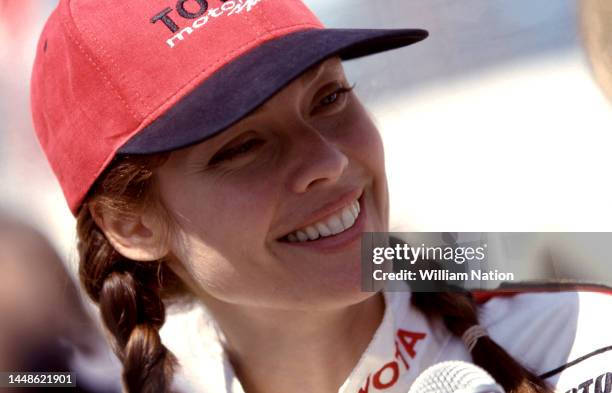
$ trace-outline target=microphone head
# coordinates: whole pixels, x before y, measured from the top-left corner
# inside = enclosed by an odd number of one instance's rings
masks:
[[[505,393],[502,387],[498,385],[492,377],[483,369],[475,365],[461,361],[446,361],[430,367],[417,377],[410,389],[408,393]]]

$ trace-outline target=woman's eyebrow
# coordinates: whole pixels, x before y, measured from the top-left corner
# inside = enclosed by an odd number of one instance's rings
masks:
[[[302,81],[304,86],[309,88],[313,84],[317,82],[325,76],[334,77],[338,77],[343,76],[341,61],[337,60],[328,60],[323,62],[316,67],[308,71],[302,75]]]

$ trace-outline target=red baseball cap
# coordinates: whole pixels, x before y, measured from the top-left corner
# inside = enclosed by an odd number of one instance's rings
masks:
[[[40,38],[32,76],[31,95],[34,124],[40,143],[59,181],[71,211],[76,214],[91,186],[116,155],[159,153],[189,146],[219,133],[244,117],[309,68],[331,56],[349,59],[413,44],[427,37],[427,32],[419,29],[372,30],[360,29],[326,29],[312,12],[299,0],[62,0],[48,20]]]

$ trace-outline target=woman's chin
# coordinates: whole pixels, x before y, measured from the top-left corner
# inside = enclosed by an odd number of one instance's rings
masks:
[[[359,288],[353,288],[355,289],[343,291],[335,290],[332,292],[320,292],[312,297],[302,299],[287,308],[291,310],[310,311],[327,311],[344,309],[364,302],[376,295],[376,292],[364,292]]]
[[[375,292],[367,292],[362,290],[361,275],[359,271],[355,272],[348,272],[341,276],[341,274],[332,276],[328,275],[324,280],[320,280],[306,290],[308,291],[303,291],[298,299],[306,306],[315,309],[334,309],[351,306],[357,304],[366,300],[375,294]]]

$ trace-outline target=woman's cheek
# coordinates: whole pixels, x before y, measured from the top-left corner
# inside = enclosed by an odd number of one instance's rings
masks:
[[[354,97],[354,101],[344,116],[343,127],[345,131],[339,135],[346,150],[352,152],[360,162],[371,171],[374,171],[377,176],[384,176],[384,150],[381,135],[367,112],[358,100]]]
[[[376,230],[383,231],[388,231],[389,209],[389,199],[384,156],[384,148],[382,138],[376,126],[363,106],[357,101],[353,108],[353,112],[350,118],[354,120],[351,123],[354,131],[347,136],[347,147],[353,154],[353,160],[357,162],[366,177],[372,181],[372,202],[379,215],[379,220],[376,225]]]
[[[185,276],[196,293],[227,302],[240,302],[249,291],[252,295],[258,290],[249,284],[254,281],[247,278],[253,274],[252,270],[253,266],[249,266],[252,261],[235,248],[241,239],[230,239],[226,242],[219,238],[203,240],[196,237],[190,237],[184,243],[185,247],[177,258],[184,267],[186,272]]]

